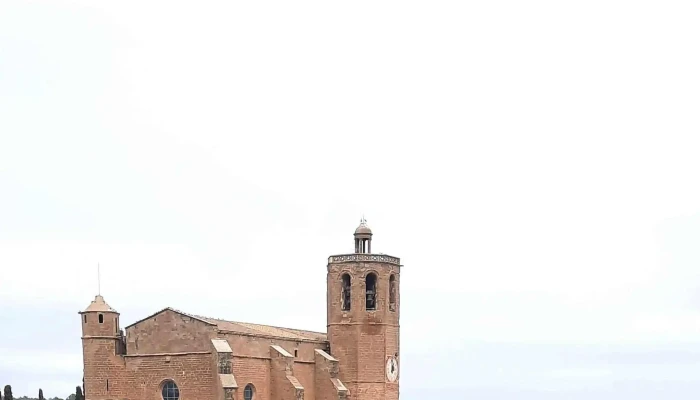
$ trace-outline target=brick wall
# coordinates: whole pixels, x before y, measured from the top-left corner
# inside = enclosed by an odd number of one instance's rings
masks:
[[[119,314],[112,312],[86,312],[81,315],[82,329],[82,336],[116,336],[119,332]],[[101,315],[103,323],[98,322]]]
[[[166,310],[147,319],[129,327],[126,331],[127,354],[150,354],[168,352],[182,352],[205,351],[211,350],[211,338],[215,335],[216,327],[191,317],[180,314],[170,310]]]
[[[315,362],[315,349],[323,349],[327,346],[325,342],[310,342],[243,335],[234,333],[220,332],[217,337],[226,339],[233,350],[233,373],[239,385],[239,392],[242,399],[243,390],[246,384],[251,383],[256,387],[256,400],[279,400],[271,397],[270,388],[271,351],[270,346],[277,345],[287,351],[290,355],[294,356],[296,350],[297,355],[294,359],[294,375],[305,389],[304,400],[315,400],[315,387],[313,362]]]
[[[235,352],[232,361],[232,367],[233,373],[239,386],[238,392],[239,398],[236,400],[243,400],[243,393],[244,389],[247,384],[252,384],[255,389],[255,400],[270,400],[269,381],[270,383],[270,368],[269,359],[261,358],[246,358],[236,357]]]
[[[172,379],[178,386],[181,399],[202,400],[219,398],[219,389],[218,374],[216,368],[216,355],[212,353],[192,354],[125,357],[126,361],[126,371],[129,382],[128,399],[135,399],[160,400],[162,384],[166,379]]]
[[[122,357],[115,354],[116,339],[102,338],[85,338],[83,342],[84,374],[84,387],[87,400],[111,398],[124,398],[128,396],[127,389],[128,386],[126,377],[124,361]]]

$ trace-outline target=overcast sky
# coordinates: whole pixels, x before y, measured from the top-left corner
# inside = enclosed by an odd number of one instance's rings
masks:
[[[82,380],[79,312],[97,293],[97,263],[101,265],[101,292],[127,324],[167,306],[206,316],[325,331],[325,265],[329,255],[353,251],[352,234],[363,213],[374,232],[373,250],[402,258],[401,399],[691,399],[700,392],[700,120],[700,9],[695,1],[306,1],[290,2],[64,1],[0,1],[0,385],[12,384],[15,395],[67,396]]]

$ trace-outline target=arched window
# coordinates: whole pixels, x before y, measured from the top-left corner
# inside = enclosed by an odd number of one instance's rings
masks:
[[[376,310],[376,286],[377,276],[373,273],[371,273],[366,276],[366,310]]]
[[[244,400],[252,400],[255,392],[254,387],[252,384],[247,384],[244,390]]]
[[[341,291],[342,303],[341,307],[343,311],[351,310],[351,279],[350,275],[346,273],[342,275],[342,286]]]
[[[103,314],[99,314],[98,318],[98,322],[101,324],[102,322],[103,324],[104,318]]]
[[[164,382],[162,389],[162,396],[163,400],[179,400],[179,389],[173,380],[168,380]]]
[[[390,277],[389,284],[389,307],[390,311],[396,311],[396,277],[393,273]]]

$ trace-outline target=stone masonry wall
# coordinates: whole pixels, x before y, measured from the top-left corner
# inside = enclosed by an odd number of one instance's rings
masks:
[[[167,379],[172,379],[178,386],[181,399],[204,400],[213,400],[219,397],[219,385],[216,360],[216,355],[212,353],[196,353],[192,354],[147,356],[126,356],[126,370],[129,382],[128,398],[142,400],[161,400],[161,390],[163,382]]]
[[[168,310],[166,310],[126,329],[127,354],[133,355],[138,354],[150,354],[168,352],[182,352],[205,351],[211,350],[211,344],[210,339],[215,336],[216,327],[205,323],[199,320]]]

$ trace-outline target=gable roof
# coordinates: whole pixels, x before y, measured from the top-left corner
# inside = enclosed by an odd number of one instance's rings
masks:
[[[161,313],[169,310],[178,314],[186,316],[212,326],[216,326],[218,331],[226,333],[236,333],[251,336],[255,336],[276,338],[301,341],[326,342],[328,337],[325,333],[266,325],[231,321],[194,315],[177,310],[170,307],[167,307],[159,311],[133,323],[124,329],[128,329]]]

